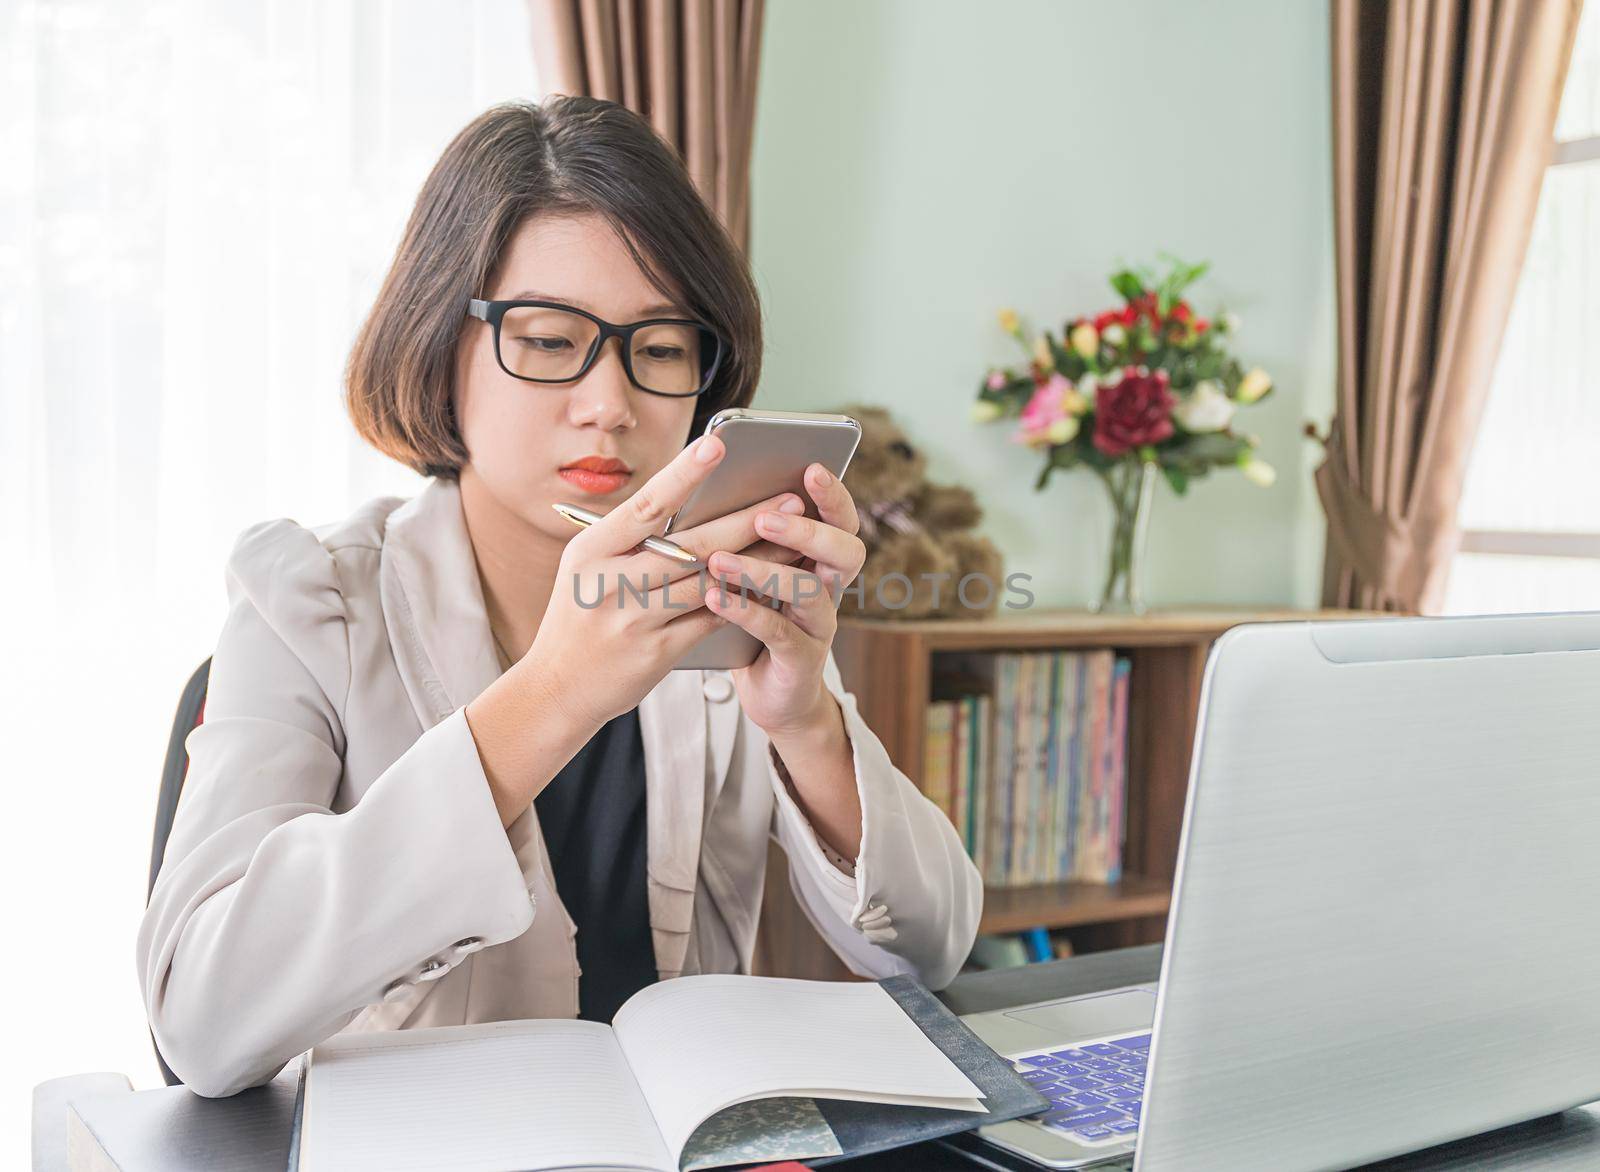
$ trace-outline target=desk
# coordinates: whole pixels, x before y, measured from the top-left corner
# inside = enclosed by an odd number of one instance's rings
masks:
[[[1600,1168],[1600,1103],[1595,1104],[1369,1166],[1367,1172],[1442,1172],[1448,1170],[1536,1169],[1540,1172],[1575,1172]],[[1149,945],[959,978],[939,996],[955,1013],[964,1014],[1157,980],[1161,946]],[[975,1172],[972,1165],[933,1143],[832,1165],[844,1172]],[[35,1172],[65,1172],[63,1141],[66,1113],[53,1109],[36,1113],[34,1125]],[[57,1080],[36,1092],[36,1103],[46,1095],[68,1102],[74,1092]],[[103,1091],[105,1075],[86,1078],[82,1094]],[[59,1119],[54,1134],[49,1129],[49,1118]]]

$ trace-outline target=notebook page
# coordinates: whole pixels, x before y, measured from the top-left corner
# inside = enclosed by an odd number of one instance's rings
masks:
[[[668,1172],[675,1167],[609,1027],[598,1023],[567,1019],[539,1019],[466,1026],[339,1035],[314,1049],[307,1077],[299,1172],[325,1172],[364,1168],[395,1170],[452,1168],[465,1170],[548,1169],[600,1166]]]
[[[742,975],[711,974],[680,977],[649,986],[629,999],[613,1018],[617,1039],[675,1160],[699,1123],[723,1107],[767,1095],[800,1095],[982,1110],[982,1092],[938,1049],[887,993],[875,983],[826,982]]]

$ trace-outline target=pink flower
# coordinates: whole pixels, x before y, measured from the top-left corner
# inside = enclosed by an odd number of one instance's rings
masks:
[[[987,388],[991,391],[999,391],[1004,389],[1007,380],[1003,372],[999,370],[992,370],[989,374],[986,381]]]
[[[1066,401],[1073,388],[1069,380],[1058,372],[1037,385],[1033,394],[1020,413],[1021,427],[1015,438],[1021,443],[1035,444],[1052,442],[1047,434],[1058,421],[1067,417]]]

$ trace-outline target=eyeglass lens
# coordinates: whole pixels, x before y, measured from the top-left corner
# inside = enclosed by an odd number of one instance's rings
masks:
[[[512,307],[505,312],[500,329],[501,362],[513,373],[525,378],[561,380],[576,378],[595,343],[599,326],[579,314],[548,307]],[[694,325],[661,323],[645,326],[633,332],[628,354],[635,380],[646,389],[668,394],[692,394],[700,391],[706,366],[715,354],[715,341]]]

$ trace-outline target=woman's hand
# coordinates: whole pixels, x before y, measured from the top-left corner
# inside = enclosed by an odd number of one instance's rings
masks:
[[[572,537],[562,554],[551,599],[529,652],[516,667],[523,675],[534,674],[559,688],[561,704],[595,727],[637,705],[693,645],[727,620],[704,608],[704,590],[710,583],[709,574],[639,546],[645,538],[656,535],[722,458],[726,447],[719,438],[705,437],[694,443],[602,519]],[[703,561],[714,550],[734,545],[742,549],[758,540],[754,518],[767,511],[779,516],[803,512],[804,504],[795,493],[782,493],[758,504],[673,535],[673,540]]]
[[[851,745],[839,705],[825,685],[822,673],[836,631],[838,599],[858,574],[865,559],[865,547],[856,535],[859,517],[847,488],[818,463],[808,467],[804,487],[816,503],[820,520],[759,509],[754,531],[778,548],[801,556],[798,565],[787,564],[793,557],[771,558],[754,549],[736,553],[721,549],[708,560],[712,573],[781,603],[779,608],[720,588],[707,591],[707,609],[743,627],[766,645],[754,663],[732,673],[745,714],[767,733],[794,799],[819,836],[847,859],[859,858],[863,824]]]
[[[768,508],[757,509],[755,534],[799,556],[797,565],[769,557],[754,549],[739,553],[724,548],[710,556],[709,567],[718,578],[780,603],[777,609],[759,599],[720,589],[707,591],[707,608],[756,636],[766,646],[753,665],[733,672],[744,712],[775,741],[837,721],[834,701],[822,682],[822,670],[837,630],[837,608],[842,591],[855,579],[865,559],[865,547],[856,535],[859,522],[853,499],[843,484],[819,463],[808,467],[804,486],[816,504],[820,519],[789,515]]]
[[[639,548],[642,539],[655,535],[722,458],[726,446],[716,437],[701,437],[597,523],[574,535],[565,546],[549,603],[529,652],[467,706],[467,718],[503,821],[509,826],[559,770],[608,720],[636,706],[695,643],[727,620],[705,608],[703,594],[710,575],[666,556]],[[703,560],[715,549],[736,548],[782,560],[792,552],[759,540],[754,517],[804,512],[804,504],[795,493],[783,493],[750,507],[673,535],[673,540]]]

